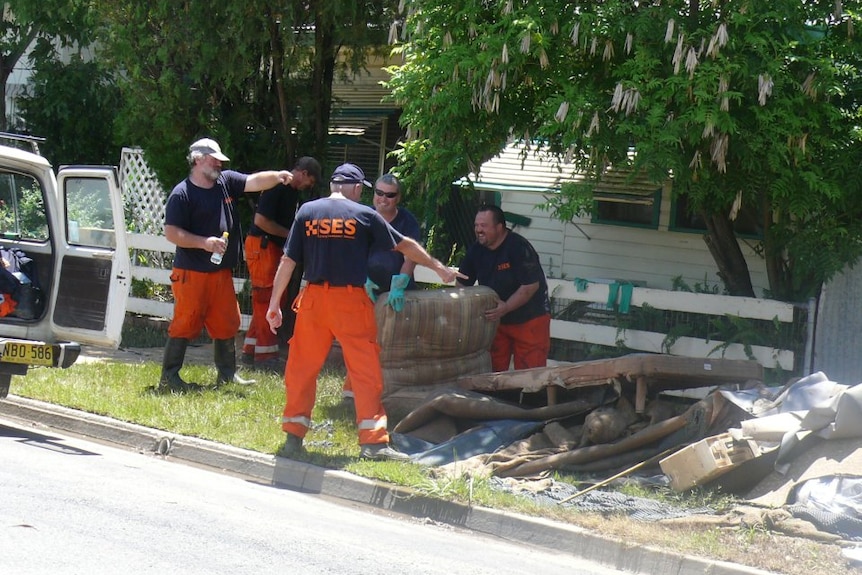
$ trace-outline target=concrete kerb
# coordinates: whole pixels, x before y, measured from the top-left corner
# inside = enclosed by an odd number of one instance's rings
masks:
[[[745,566],[668,552],[596,535],[580,527],[512,513],[448,502],[414,493],[409,490],[356,476],[343,471],[326,469],[313,465],[196,438],[183,436],[35,400],[9,395],[0,405],[0,416],[28,425],[36,425],[64,431],[158,456],[196,464],[274,486],[356,502],[398,513],[448,524],[504,539],[563,552],[612,568],[637,573],[733,575],[769,575],[766,571]]]

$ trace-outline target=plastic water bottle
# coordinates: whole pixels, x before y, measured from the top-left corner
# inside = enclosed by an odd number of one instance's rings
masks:
[[[220,265],[222,261],[223,257],[223,253],[213,252],[210,259],[211,263],[216,265]],[[222,235],[222,239],[226,242],[228,241],[229,234],[226,230]]]

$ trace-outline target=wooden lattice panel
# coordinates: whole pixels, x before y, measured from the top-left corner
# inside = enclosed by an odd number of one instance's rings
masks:
[[[164,218],[166,194],[153,171],[146,163],[143,152],[140,148],[123,148],[120,163],[120,183],[125,203],[130,207],[135,233],[162,234]]]

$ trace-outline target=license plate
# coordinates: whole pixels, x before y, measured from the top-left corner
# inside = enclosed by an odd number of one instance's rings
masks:
[[[12,342],[7,341],[4,346],[2,355],[0,361],[11,363],[52,366],[54,359],[53,347],[49,344]]]

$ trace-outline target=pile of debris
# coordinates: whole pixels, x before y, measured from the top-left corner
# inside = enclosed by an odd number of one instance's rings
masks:
[[[587,473],[618,471],[634,465],[646,467],[646,462],[657,463],[660,458],[740,422],[738,412],[719,395],[708,393],[698,401],[661,394],[674,390],[725,385],[749,388],[762,382],[762,367],[754,361],[708,360],[651,354],[633,354],[619,358],[576,363],[570,365],[474,375],[458,378],[456,386],[437,391],[396,424],[394,432],[410,436],[417,461],[440,465],[483,453],[495,447],[494,460],[488,474],[511,477],[539,477],[557,469]],[[421,440],[431,453],[415,451]]]
[[[406,297],[404,310],[396,316],[387,306],[376,306],[384,379],[384,400],[393,429],[392,440],[417,463],[436,467],[439,472],[537,483],[560,470],[589,480],[591,490],[623,477],[663,478],[665,485],[682,492],[702,485],[735,494],[767,513],[778,508],[837,538],[862,541],[862,524],[856,511],[862,508],[862,449],[857,455],[858,438],[862,436],[862,387],[835,383],[819,372],[778,388],[764,386],[762,365],[754,361],[693,358],[656,354],[640,354],[540,368],[491,373],[487,353],[496,325],[483,319],[483,310],[496,302],[491,290],[475,287],[414,292]]]
[[[761,365],[754,361],[708,360],[649,354],[635,354],[618,358],[527,370],[470,375],[457,379],[457,385],[434,393],[394,426],[393,440],[419,464],[438,466],[446,473],[536,481],[560,470],[591,479],[590,490],[625,476],[653,477],[662,473],[670,487],[682,492],[702,485],[733,493],[766,510],[782,507],[792,516],[806,521],[837,539],[862,540],[862,522],[857,517],[862,489],[862,453],[857,442],[862,433],[862,386],[842,386],[817,373],[777,389],[763,386]],[[700,390],[701,399],[691,398],[692,390]]]

